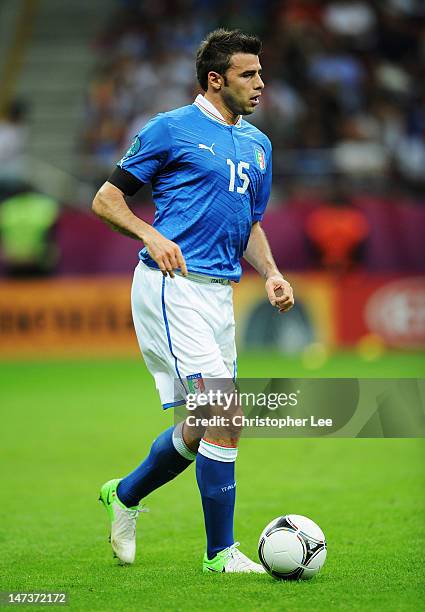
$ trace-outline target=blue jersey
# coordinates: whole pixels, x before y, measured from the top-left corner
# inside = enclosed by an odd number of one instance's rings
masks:
[[[271,144],[268,138],[254,126],[240,118],[236,125],[227,125],[215,107],[199,95],[193,104],[158,115],[151,119],[136,137],[127,153],[118,165],[144,183],[151,182],[156,210],[153,226],[163,235],[179,245],[186,261],[188,271],[238,281],[241,275],[240,259],[246,248],[253,223],[262,219],[271,190]],[[158,267],[144,248],[139,254],[140,259],[150,267]]]

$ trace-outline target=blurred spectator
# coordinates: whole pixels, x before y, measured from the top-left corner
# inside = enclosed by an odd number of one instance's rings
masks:
[[[406,181],[417,186],[423,196],[425,192],[425,143],[424,134],[408,134],[403,136],[395,152],[395,160],[401,177]]]
[[[341,136],[335,147],[334,152],[335,166],[343,173],[353,175],[380,175],[384,174],[388,164],[387,151],[380,139],[379,123],[373,115],[360,115],[360,114],[345,119],[342,123],[340,128]]]
[[[270,136],[274,147],[274,188],[284,196],[295,192],[304,183],[330,186],[336,173],[363,191],[380,185],[383,190],[392,190],[391,181],[401,179],[406,193],[416,195],[422,180],[425,144],[423,84],[425,80],[425,2],[421,0],[389,0],[385,2],[360,0],[276,0],[266,3],[260,0],[158,0],[154,3],[127,0],[117,3],[117,10],[97,44],[99,51],[99,67],[89,87],[87,98],[85,128],[81,139],[87,176],[100,182],[108,176],[114,162],[120,158],[134,135],[153,114],[192,102],[199,89],[195,79],[194,54],[202,36],[215,27],[237,27],[257,32],[264,40],[262,60],[266,88],[259,108],[250,120]]]
[[[360,248],[364,243],[369,232],[368,222],[362,210],[353,206],[349,199],[341,193],[334,196],[328,203],[317,208],[310,213],[306,220],[306,233],[319,257],[319,262],[322,267],[335,272],[342,273],[350,271],[360,259]]]
[[[26,186],[21,192],[7,199],[0,203],[0,244],[3,267],[7,275],[13,277],[26,277],[47,275],[53,271],[57,262],[58,254],[52,233],[59,214],[59,207],[57,202],[51,198],[33,191],[30,186]]]
[[[28,130],[26,122],[27,108],[25,103],[16,100],[9,105],[0,121],[0,198],[14,190],[15,186],[23,180],[25,171],[24,162],[24,155],[27,143],[28,135]]]
[[[351,39],[359,44],[359,38],[364,39],[372,32],[376,24],[376,16],[372,6],[367,2],[352,0],[333,0],[325,7],[323,15],[323,23],[328,30],[333,33]]]

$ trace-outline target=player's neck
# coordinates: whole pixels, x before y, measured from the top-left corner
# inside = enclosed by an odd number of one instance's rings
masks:
[[[210,93],[206,92],[203,97],[210,102],[217,110],[221,115],[228,125],[232,125],[236,124],[240,116],[233,113],[224,103],[220,97]]]

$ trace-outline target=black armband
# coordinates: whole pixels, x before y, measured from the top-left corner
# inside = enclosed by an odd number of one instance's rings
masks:
[[[141,181],[131,173],[121,167],[117,166],[113,172],[107,180],[107,181],[115,186],[122,191],[125,195],[132,196],[145,184]]]

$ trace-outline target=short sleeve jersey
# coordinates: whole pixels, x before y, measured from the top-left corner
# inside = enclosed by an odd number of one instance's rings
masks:
[[[130,148],[118,165],[142,183],[151,182],[156,211],[153,225],[160,233],[180,246],[190,272],[238,281],[241,275],[240,259],[246,248],[253,223],[262,219],[270,193],[272,172],[271,144],[268,138],[254,126],[240,118],[236,125],[228,125],[214,107],[202,96],[198,96],[193,104],[155,116],[145,126],[135,138]],[[144,248],[139,254],[140,259],[150,267],[158,267]]]

